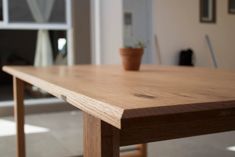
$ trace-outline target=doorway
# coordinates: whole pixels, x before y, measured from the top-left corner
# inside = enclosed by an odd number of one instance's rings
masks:
[[[154,44],[153,23],[153,21],[152,0],[123,0],[123,36],[124,46],[127,47],[132,47],[139,42],[143,43],[145,46],[145,50],[144,55],[142,61],[145,64],[152,64],[156,62],[155,59],[156,59],[155,55]]]

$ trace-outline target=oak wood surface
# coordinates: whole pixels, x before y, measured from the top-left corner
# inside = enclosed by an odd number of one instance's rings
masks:
[[[16,123],[16,129],[17,137],[16,135],[17,141],[17,157],[24,157],[26,156],[25,147],[25,142],[24,125],[24,101],[23,103],[24,97],[24,82],[14,77],[13,79],[14,91],[13,90],[14,98],[14,115]]]
[[[120,147],[119,143],[120,139],[119,134],[119,129],[116,128],[88,114],[84,113],[83,115],[84,123],[84,137],[83,135],[84,141],[84,157],[118,157],[120,156],[120,152],[119,147]]]
[[[120,157],[118,156],[125,157],[147,157],[147,145],[145,144],[140,144],[135,146],[135,150],[130,152],[127,153],[129,154],[121,154],[120,156],[120,130],[88,114],[84,113],[83,112],[84,128],[83,126],[84,132],[84,157]]]
[[[43,89],[56,96],[68,102],[89,114],[106,122],[120,129],[125,122],[131,119],[151,117],[181,113],[190,112],[207,111],[219,109],[229,109],[235,107],[235,71],[223,70],[217,70],[202,68],[172,67],[162,67],[151,65],[146,65],[138,72],[127,72],[123,70],[121,66],[107,65],[98,66],[92,65],[84,65],[82,66],[70,66],[72,67],[59,66],[43,68],[27,67],[11,67],[7,66],[2,69],[7,72],[16,77]]]

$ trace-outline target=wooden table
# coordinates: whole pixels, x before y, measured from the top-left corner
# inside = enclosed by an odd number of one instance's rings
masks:
[[[17,122],[18,152],[18,157],[25,157],[24,124],[24,107],[23,102],[24,82],[27,82],[42,89],[80,109],[84,112],[84,157],[119,157],[119,147],[134,144],[165,140],[233,130],[235,129],[235,71],[225,71],[199,68],[171,67],[143,66],[141,72],[124,72],[120,66],[93,66],[86,65],[82,66],[37,68],[31,67],[3,67],[4,71],[12,75],[14,79],[15,117]]]

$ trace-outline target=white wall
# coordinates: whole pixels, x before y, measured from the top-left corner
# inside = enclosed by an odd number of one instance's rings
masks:
[[[100,62],[96,60],[94,58],[98,58],[98,60],[100,60],[101,65],[102,64],[119,64],[120,62],[119,47],[120,49],[123,45],[123,40],[122,13],[122,1],[120,0],[92,0],[92,4],[91,2],[92,8],[92,31],[93,47],[92,49],[93,53],[92,58],[93,56],[93,64],[94,63]],[[99,11],[100,17],[96,17],[99,16],[95,10],[98,9],[94,6],[98,4],[99,6]],[[96,44],[97,42],[100,43],[98,47]],[[96,20],[97,18],[101,19],[97,22]],[[100,57],[98,56],[96,55],[100,55]]]
[[[157,34],[164,64],[176,64],[178,59],[177,56],[179,50],[191,47],[195,51],[196,55],[196,66],[205,66],[212,67],[209,51],[204,38],[205,34],[209,35],[217,55],[219,67],[224,68],[235,68],[235,15],[229,15],[227,9],[227,0],[217,0],[217,24],[203,24],[199,23],[199,0],[154,0],[154,22],[155,33]]]

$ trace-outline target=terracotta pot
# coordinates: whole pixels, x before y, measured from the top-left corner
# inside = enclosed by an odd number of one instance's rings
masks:
[[[144,50],[143,48],[121,48],[120,50],[120,54],[122,58],[122,60],[123,66],[125,70],[138,71],[140,68],[141,61]]]

